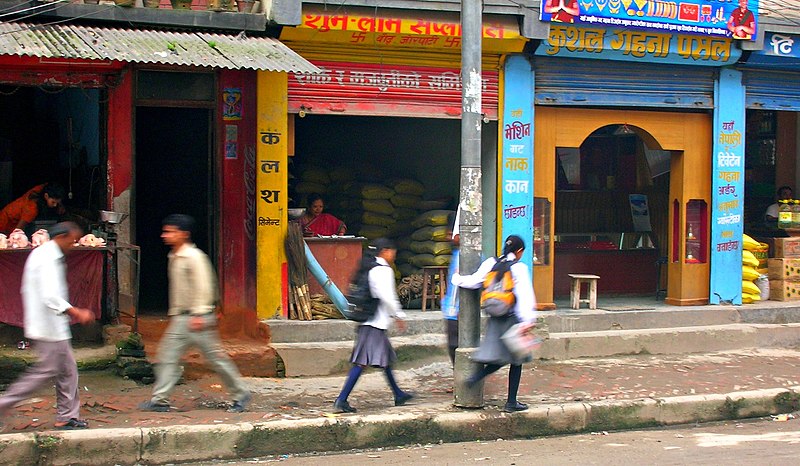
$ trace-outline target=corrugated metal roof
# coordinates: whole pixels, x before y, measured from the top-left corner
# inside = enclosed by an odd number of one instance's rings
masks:
[[[319,69],[276,39],[264,37],[251,37],[195,32],[174,32],[157,30],[100,28],[66,24],[48,25],[16,23],[0,23],[0,55],[11,55],[47,58],[64,58],[98,60],[113,60],[126,62],[208,67],[215,68],[260,70],[299,73],[320,73]]]

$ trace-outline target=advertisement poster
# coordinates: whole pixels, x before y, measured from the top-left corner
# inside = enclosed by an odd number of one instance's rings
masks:
[[[742,304],[742,244],[744,205],[745,103],[745,94],[740,71],[724,69],[720,73],[720,77],[716,87],[715,101],[719,103],[719,110],[715,113],[713,133],[715,137],[712,169],[710,270],[710,303],[715,304],[726,302],[734,304]]]
[[[748,0],[730,1],[708,0],[666,1],[656,0],[541,0],[540,20],[544,21],[593,25],[605,27],[615,27],[640,29],[731,38],[739,40],[756,40],[758,17],[758,0]]]
[[[648,232],[652,231],[647,196],[642,194],[629,194],[629,201],[631,209],[632,220],[635,232]]]
[[[505,64],[505,89],[503,105],[502,149],[500,195],[502,214],[500,218],[501,223],[502,239],[512,234],[520,235],[529,247],[533,239],[533,123],[533,75],[530,64],[523,56],[511,56]],[[532,254],[524,254],[522,261],[532,266]]]

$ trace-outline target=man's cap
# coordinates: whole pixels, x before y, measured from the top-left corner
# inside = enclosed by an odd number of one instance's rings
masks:
[[[396,250],[397,248],[394,242],[387,238],[378,238],[372,243],[372,247],[373,247],[379,252],[384,249],[392,249]]]

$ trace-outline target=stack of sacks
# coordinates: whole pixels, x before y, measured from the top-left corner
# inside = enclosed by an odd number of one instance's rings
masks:
[[[761,276],[757,270],[759,263],[752,250],[760,246],[759,243],[747,235],[743,235],[742,272],[742,302],[745,304],[756,302],[761,300],[761,291],[754,282]]]
[[[310,165],[302,169],[298,181],[294,187],[294,191],[299,195],[298,201],[304,202],[307,195],[313,193],[317,193],[324,196],[328,191],[328,186],[331,181],[327,171],[321,167]]]
[[[358,234],[369,239],[374,239],[388,236],[389,228],[393,226],[397,221],[392,215],[394,212],[394,207],[389,200],[395,193],[393,189],[380,184],[369,183],[362,186],[361,191],[363,213],[361,220],[362,225]]]
[[[420,268],[426,266],[449,266],[452,255],[451,232],[447,224],[449,218],[454,212],[447,210],[431,210],[420,215],[410,223],[417,228],[411,236],[412,241],[409,248],[417,254],[409,258],[409,263]]]

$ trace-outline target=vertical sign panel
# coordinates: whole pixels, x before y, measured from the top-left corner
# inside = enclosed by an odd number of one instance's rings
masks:
[[[741,280],[744,189],[744,162],[745,94],[742,82],[742,73],[735,70],[723,69],[715,86],[714,142],[712,174],[711,253],[710,302],[714,304],[726,303],[742,304],[742,291]]]
[[[533,133],[533,73],[530,63],[522,55],[509,56],[504,65],[502,128],[500,132],[502,155],[500,159],[500,209],[498,215],[501,228],[501,241],[511,234],[519,235],[525,242],[528,253],[524,255],[523,260],[530,267],[532,266],[533,242]]]
[[[258,72],[257,132],[256,157],[256,207],[257,289],[257,312],[259,318],[268,318],[282,312],[282,268],[286,261],[284,245],[287,229],[287,193],[288,185],[287,168],[288,163],[287,148],[287,77],[286,73],[266,72]]]

